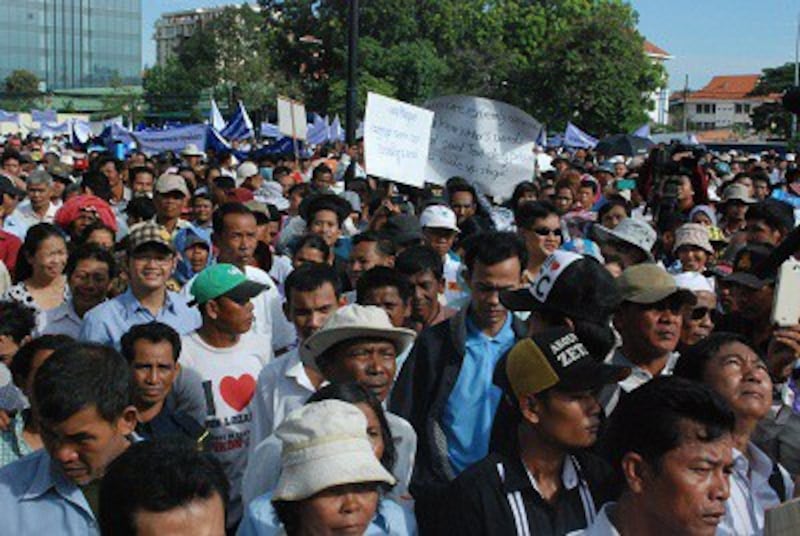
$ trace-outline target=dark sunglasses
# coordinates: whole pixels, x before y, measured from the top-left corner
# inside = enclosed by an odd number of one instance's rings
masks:
[[[558,238],[562,237],[562,229],[551,229],[544,227],[540,228],[536,228],[532,229],[534,233],[542,237],[546,237],[552,235]]]
[[[691,310],[691,319],[696,321],[704,318],[708,315],[713,319],[714,310],[710,308],[706,307],[696,307]]]

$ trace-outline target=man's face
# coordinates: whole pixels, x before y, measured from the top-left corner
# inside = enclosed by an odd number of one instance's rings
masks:
[[[10,335],[0,335],[0,362],[6,365],[10,365],[16,352],[19,350],[20,344],[15,341]]]
[[[137,339],[133,347],[134,357],[130,365],[134,386],[134,402],[139,409],[148,408],[163,402],[169,393],[179,370],[179,366],[174,357],[172,345],[166,340],[155,342],[145,339]]]
[[[681,201],[688,201],[693,198],[694,192],[691,182],[690,178],[686,176],[680,176],[678,184],[677,199]]]
[[[747,195],[753,198],[754,194],[754,187],[753,182],[751,178],[747,176],[739,177],[735,182],[744,186],[747,188]]]
[[[210,315],[220,331],[236,335],[240,335],[246,333],[251,329],[254,318],[253,312],[254,308],[252,301],[250,299],[242,300],[234,300],[227,296],[223,296],[212,300],[213,304],[207,304],[208,310],[214,310]]]
[[[765,363],[750,347],[738,342],[733,342],[722,346],[706,363],[704,371],[704,380],[707,385],[726,400],[738,418],[747,418],[751,420],[760,420],[769,412],[772,401],[772,383]]]
[[[325,257],[323,252],[315,248],[305,246],[296,251],[292,259],[293,268],[296,269],[305,264],[312,263],[317,263],[320,264],[329,262]]]
[[[457,232],[449,229],[426,227],[423,230],[423,235],[426,243],[431,247],[443,258],[453,247],[453,245],[457,236]]]
[[[27,195],[31,202],[31,205],[34,210],[39,210],[44,209],[50,205],[50,187],[45,184],[27,184],[26,189]]]
[[[747,320],[755,320],[767,317],[770,313],[774,294],[774,288],[770,285],[766,285],[759,289],[753,289],[745,285],[735,284],[730,285],[731,297],[731,301],[735,304],[740,314]]]
[[[204,269],[207,265],[210,254],[208,247],[202,244],[196,243],[184,251],[184,255],[191,267],[193,272],[198,273]]]
[[[96,406],[92,405],[80,410],[62,422],[54,423],[40,419],[42,441],[55,466],[59,468],[67,479],[80,486],[86,485],[102,477],[109,463],[124,451],[130,443],[127,438],[133,431],[136,424],[136,410],[132,407],[126,408],[125,412],[113,422],[106,421],[98,412]]]
[[[766,199],[769,195],[769,187],[768,182],[762,180],[758,180],[754,182],[754,195],[758,200],[762,200]]]
[[[717,300],[715,294],[705,291],[697,291],[695,294],[697,298],[697,302],[695,306],[684,313],[683,323],[681,333],[681,342],[687,345],[692,345],[707,337],[711,332],[715,326],[712,316],[716,308]]]
[[[475,215],[476,211],[476,207],[475,200],[471,193],[466,191],[460,191],[452,194],[450,202],[450,207],[457,216],[457,222],[459,225],[465,220]]]
[[[476,260],[472,271],[469,275],[469,286],[472,292],[471,303],[471,308],[478,325],[482,329],[490,329],[498,326],[505,322],[508,312],[499,301],[499,293],[506,290],[512,290],[518,288],[521,282],[522,268],[518,257],[513,257],[487,267]]]
[[[385,310],[389,317],[391,322],[394,327],[405,327],[411,313],[409,304],[403,301],[396,287],[387,286],[375,288],[368,293],[363,302],[363,305],[370,305],[377,306]]]
[[[311,291],[305,291],[291,290],[284,307],[287,319],[294,324],[300,341],[304,341],[319,329],[333,312],[340,307],[332,284],[325,282],[318,288]]]
[[[541,260],[549,256],[561,245],[562,237],[562,233],[560,225],[560,219],[556,214],[552,214],[544,218],[535,219],[530,229],[520,228],[519,231],[525,243],[529,253],[533,258]]]
[[[378,251],[377,242],[364,241],[357,244],[351,249],[350,258],[348,265],[348,274],[354,288],[363,273],[377,266],[392,266],[392,258],[384,256]]]
[[[224,217],[222,234],[213,236],[218,249],[218,262],[233,264],[241,268],[249,264],[253,259],[257,243],[257,224],[255,216],[251,214],[229,214]]]
[[[595,195],[591,187],[580,187],[577,193],[577,197],[576,201],[584,210],[588,210],[592,207],[594,200]]]
[[[555,389],[543,396],[530,398],[523,402],[529,405],[523,412],[526,419],[535,423],[538,427],[539,433],[551,441],[567,450],[590,447],[595,443],[601,420],[600,416],[602,409],[596,398],[596,392],[588,391],[567,393]]]
[[[319,190],[329,189],[333,186],[334,182],[333,174],[329,172],[325,172],[323,173],[318,173],[314,175],[313,184],[314,187]]]
[[[167,220],[178,219],[180,216],[185,203],[185,197],[181,192],[175,191],[163,193],[156,193],[154,200],[156,211],[159,218],[163,220]]]
[[[113,162],[106,162],[99,170],[107,177],[110,188],[115,188],[120,184],[121,178],[120,174],[117,170]]]
[[[283,196],[288,198],[290,188],[295,184],[294,180],[290,174],[282,174],[275,180],[281,185],[282,189]]]
[[[717,526],[725,515],[725,503],[730,495],[729,477],[733,465],[732,450],[733,442],[728,434],[710,442],[703,439],[706,435],[704,427],[696,423],[681,422],[683,440],[680,446],[666,453],[661,460],[660,467],[656,469],[645,462],[640,470],[643,477],[632,484],[629,477],[629,485],[641,499],[640,504],[654,523],[661,527],[661,534],[678,534],[692,536],[711,536],[715,534]]]
[[[745,229],[746,233],[746,238],[748,243],[759,243],[757,242],[767,243],[776,246],[782,241],[782,235],[780,231],[772,227],[763,220],[748,219],[747,224]]]
[[[746,216],[748,205],[740,201],[733,200],[726,203],[725,208],[725,215],[726,219],[731,221],[738,222],[744,221]]]
[[[132,287],[136,290],[153,291],[165,288],[167,281],[175,269],[176,259],[174,255],[163,247],[145,245],[137,249],[129,258],[129,276]]]
[[[324,210],[318,210],[313,216],[309,228],[310,232],[319,236],[332,248],[340,236],[340,229],[336,213],[331,210]]]
[[[205,223],[212,220],[213,206],[210,199],[200,198],[194,199],[193,208],[193,216],[195,220],[201,223]]]
[[[431,322],[439,310],[438,296],[444,291],[444,279],[439,279],[429,270],[425,270],[412,275],[409,279],[414,291],[411,302],[412,318],[417,321],[425,323]]]
[[[78,261],[68,281],[73,300],[87,310],[97,304],[105,300],[109,289],[110,281],[109,266],[104,262],[92,258],[88,258]]]
[[[168,510],[159,512],[139,510],[134,513],[134,521],[137,536],[159,536],[167,534],[174,536],[219,536],[225,534],[225,507],[222,499],[219,494],[215,493],[210,497],[206,499],[196,499]]]
[[[19,201],[17,197],[6,193],[2,193],[2,210],[2,215],[6,216],[12,213],[15,209]]]
[[[327,353],[331,354],[320,362],[321,370],[326,379],[334,383],[356,382],[369,390],[382,402],[387,398],[395,378],[397,351],[393,343],[384,339],[359,338],[342,343]]]
[[[134,194],[145,194],[153,192],[154,178],[152,174],[148,172],[139,172],[134,178],[131,187]]]
[[[19,160],[12,158],[8,158],[3,164],[3,169],[6,174],[14,178],[18,177],[21,171],[21,166]]]
[[[687,272],[698,272],[702,273],[705,269],[709,256],[708,252],[701,248],[693,245],[682,245],[676,252],[679,259],[680,259],[683,270]]]
[[[574,201],[573,196],[572,190],[569,188],[559,188],[553,200],[554,205],[559,214],[563,214],[569,211],[572,207]]]
[[[637,363],[637,357],[646,361],[661,357],[674,351],[678,343],[682,325],[683,313],[687,307],[674,295],[654,304],[642,305],[627,303],[623,304],[619,314],[620,322],[616,322],[617,328],[622,335],[624,346],[631,348],[632,355],[626,357]]]
[[[617,162],[616,164],[615,162],[614,168],[615,174],[617,178],[623,178],[627,172],[627,168],[625,164],[621,162]]]
[[[604,241],[600,244],[601,252],[605,258],[618,257],[622,263],[624,269],[630,266],[644,262],[647,258],[646,254],[640,249],[626,242],[612,238],[608,240]]]

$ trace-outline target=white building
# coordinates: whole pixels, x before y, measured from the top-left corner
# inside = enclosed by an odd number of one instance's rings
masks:
[[[650,98],[653,104],[652,109],[648,111],[650,122],[663,125],[667,124],[669,120],[669,100],[668,81],[665,77],[664,86],[651,93]],[[663,64],[667,60],[673,59],[672,55],[648,41],[644,41],[644,48],[645,54],[655,63]]]

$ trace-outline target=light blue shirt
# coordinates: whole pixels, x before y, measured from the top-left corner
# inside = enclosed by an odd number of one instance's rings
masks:
[[[417,534],[416,522],[413,515],[393,501],[381,498],[374,518],[366,529],[365,536],[413,536]],[[276,536],[281,533],[282,526],[272,506],[272,492],[254,498],[247,507],[242,521],[237,532],[237,536]]]
[[[51,464],[51,458],[45,450],[40,450],[0,469],[0,530],[2,534],[21,536],[39,536],[45,534],[57,534],[61,536],[90,536],[99,535],[99,528],[91,509],[79,487],[70,481]]]
[[[43,312],[39,317],[39,325],[36,330],[42,335],[51,334],[63,334],[78,340],[82,325],[82,320],[75,311],[71,298],[70,298],[57,307]]]
[[[134,297],[133,292],[129,288],[125,293],[98,305],[85,314],[79,337],[80,341],[91,341],[113,346],[119,351],[121,338],[132,326],[153,321],[157,321],[167,324],[177,331],[179,335],[185,335],[199,328],[201,324],[201,319],[197,308],[189,307],[185,299],[178,294],[168,291],[164,305],[155,316]]]
[[[466,321],[466,329],[465,356],[457,379],[443,413],[442,422],[447,441],[449,459],[454,470],[459,473],[487,455],[492,424],[501,395],[501,390],[493,384],[493,376],[496,365],[503,355],[509,351],[516,341],[512,323],[513,315],[509,313],[503,326],[496,336],[491,337],[481,332],[468,314]]]

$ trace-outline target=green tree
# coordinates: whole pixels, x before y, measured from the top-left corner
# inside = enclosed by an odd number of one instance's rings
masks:
[[[180,111],[188,111],[191,118],[198,118],[196,108],[202,87],[195,81],[176,58],[171,58],[163,65],[157,65],[145,71],[143,79],[144,99],[152,112],[165,113]]]
[[[788,139],[791,135],[792,114],[784,109],[780,102],[768,102],[753,108],[750,115],[754,129],[759,132],[764,132],[771,135],[783,137]],[[752,93],[756,96],[777,95],[794,86],[794,64],[788,62],[783,65],[763,69],[761,77]]]
[[[27,70],[22,69],[18,69],[13,71],[5,78],[4,85],[4,89],[7,94],[11,96],[34,96],[39,94],[39,79],[35,74]]]

